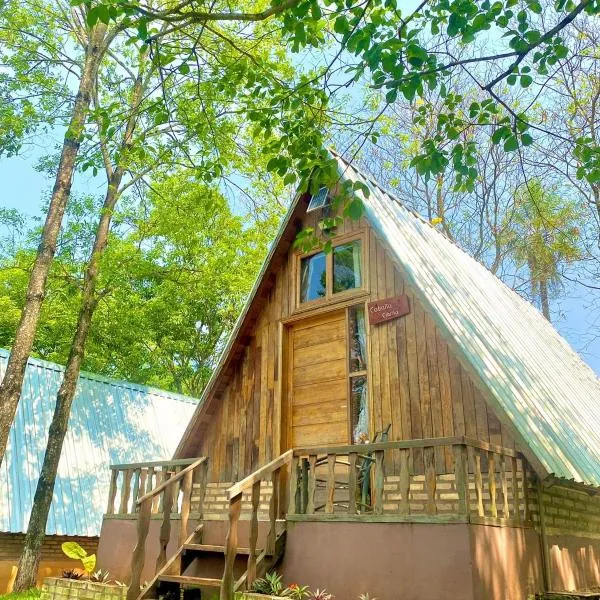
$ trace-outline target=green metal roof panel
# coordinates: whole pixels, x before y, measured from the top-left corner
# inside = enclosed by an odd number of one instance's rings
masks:
[[[102,516],[106,507],[110,474],[108,464],[170,459],[197,405],[197,400],[177,394],[94,375],[82,373],[79,379],[60,462],[46,534],[93,536],[99,535]],[[26,531],[34,494],[46,446],[48,431],[64,369],[53,363],[30,359],[27,367],[21,398],[10,434],[7,452],[0,471],[0,531],[17,533]],[[0,380],[4,375],[9,353],[0,348]]]
[[[524,442],[550,475],[600,486],[600,381],[590,368],[536,309],[494,275],[392,195],[337,156],[344,178],[363,181],[372,193],[364,199],[368,220],[386,242],[424,303],[431,311],[441,329],[455,342],[464,360],[470,363],[482,384],[488,389],[498,408],[505,413]]]

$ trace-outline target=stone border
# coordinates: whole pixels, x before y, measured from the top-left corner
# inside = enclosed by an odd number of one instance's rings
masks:
[[[127,592],[127,587],[113,584],[98,583],[82,580],[78,580],[53,577],[44,578],[41,594],[41,600],[67,600],[71,599],[75,600],[125,600]]]

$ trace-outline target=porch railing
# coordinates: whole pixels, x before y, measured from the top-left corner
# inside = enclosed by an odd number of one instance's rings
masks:
[[[529,523],[528,492],[531,471],[524,457],[514,450],[463,437],[451,437],[375,443],[364,445],[294,449],[291,468],[288,519],[304,520],[439,521],[499,522],[518,526]]]
[[[515,450],[464,437],[447,437],[345,446],[298,448],[290,450],[229,489],[229,526],[220,600],[231,600],[233,592],[251,584],[260,573],[257,568],[269,554],[276,556],[275,542],[284,539],[277,533],[277,519],[316,521],[322,520],[403,522],[465,522],[519,526],[530,526],[529,493],[533,472],[523,456]],[[248,569],[242,578],[234,581],[234,567],[238,545],[238,525],[243,501],[251,502]],[[261,484],[271,480],[270,528],[265,549],[257,559],[256,546],[258,526],[258,507]]]
[[[174,515],[180,518],[179,541],[180,547],[189,536],[188,526],[192,505],[192,492],[197,493],[200,498],[195,517],[201,518],[201,507],[206,488],[208,461],[206,457],[184,460],[159,463],[147,463],[143,465],[114,465],[113,472],[125,470],[127,474],[123,481],[122,498],[120,508],[121,514],[134,514],[137,519],[137,541],[131,558],[131,578],[126,600],[134,600],[139,596],[141,579],[145,558],[145,548],[153,513],[163,513],[159,536],[159,553],[154,572],[158,572],[165,565],[167,558],[166,551],[171,535],[171,522]],[[129,493],[128,488],[130,479],[129,474],[132,470],[139,473],[137,493],[133,494],[131,513],[127,513]],[[149,487],[154,477],[158,473],[162,474],[154,480],[155,485],[143,494],[139,491]],[[158,472],[155,467],[161,467]],[[112,500],[114,504],[114,494]]]
[[[150,492],[172,476],[177,474],[198,459],[193,458],[164,461],[159,461],[140,463],[118,464],[110,465],[111,475],[106,515],[121,518],[126,515],[132,515],[137,518],[137,502],[141,497]],[[158,514],[163,512],[162,497],[157,496],[153,502],[152,513]],[[173,501],[172,512],[177,514],[180,510],[182,491]]]

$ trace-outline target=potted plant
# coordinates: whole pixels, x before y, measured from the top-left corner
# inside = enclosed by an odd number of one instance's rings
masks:
[[[77,542],[64,542],[61,547],[64,554],[68,557],[81,562],[82,567],[64,570],[61,577],[48,577],[44,579],[40,600],[66,600],[83,596],[94,596],[95,600],[125,598],[127,591],[127,587],[119,581],[111,581],[109,572],[101,570],[94,571],[96,564],[96,554],[89,555]]]

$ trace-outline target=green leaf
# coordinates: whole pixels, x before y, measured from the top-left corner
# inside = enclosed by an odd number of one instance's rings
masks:
[[[181,74],[185,75],[189,73],[190,72],[190,68],[188,64],[187,63],[183,63],[179,65],[178,70]]]
[[[67,557],[78,560],[81,560],[87,557],[87,552],[76,542],[65,542],[60,546],[63,552]]]
[[[517,138],[514,134],[507,138],[506,140],[503,147],[506,152],[511,152],[517,150],[519,146]]]
[[[532,136],[528,133],[524,133],[521,137],[521,141],[524,146],[528,146],[532,144],[534,140]]]
[[[92,554],[81,559],[84,569],[88,574],[93,572],[95,568],[96,564],[96,555]]]
[[[530,86],[532,84],[533,80],[532,76],[528,75],[522,75],[520,79],[520,81],[521,87],[525,88]]]

